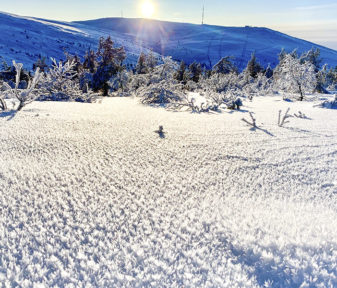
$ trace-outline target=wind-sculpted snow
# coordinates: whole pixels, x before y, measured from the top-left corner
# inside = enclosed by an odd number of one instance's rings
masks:
[[[337,140],[336,111],[313,107],[314,102],[290,103],[267,97],[245,102],[241,111],[228,111],[206,114],[180,113],[144,106],[129,98],[111,98],[95,104],[71,103],[35,102],[17,114],[5,113],[0,118],[0,282],[3,286],[38,287],[264,287],[335,287],[337,283]],[[302,111],[309,119],[291,118],[284,128],[277,127],[277,116],[280,109],[284,111],[289,107],[291,113]],[[247,111],[252,111],[260,129],[252,130],[240,119],[247,116]],[[154,132],[161,124],[166,138],[161,138]]]

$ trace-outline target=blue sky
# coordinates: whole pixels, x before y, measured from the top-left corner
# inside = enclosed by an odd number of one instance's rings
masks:
[[[321,44],[337,50],[337,0],[331,0],[300,0],[296,1],[292,0],[275,1],[269,0],[243,0],[239,1],[203,0],[172,0],[168,1],[156,0],[151,0],[157,8],[153,18],[164,20],[197,23],[201,23],[201,7],[205,1],[205,23],[210,24],[228,26],[243,26],[247,25],[268,27],[301,38]],[[106,17],[120,17],[122,9],[124,17],[142,17],[140,7],[142,0],[89,0],[59,0],[55,1],[37,0],[0,0],[0,10],[21,15],[69,21],[91,19]]]

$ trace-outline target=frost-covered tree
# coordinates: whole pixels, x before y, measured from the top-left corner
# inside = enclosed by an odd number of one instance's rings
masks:
[[[89,49],[84,57],[83,68],[87,70],[89,70],[90,73],[94,73],[96,70],[98,64],[97,61],[97,56],[95,52],[93,50]]]
[[[76,77],[78,77],[83,71],[83,65],[79,56],[75,55],[72,55],[67,52],[65,52],[66,58],[66,62],[73,63],[73,70],[77,73]]]
[[[278,55],[279,62],[281,63],[287,54],[284,48],[282,48],[280,53]]]
[[[40,71],[38,67],[36,70],[33,79],[31,79],[28,83],[26,88],[25,89],[21,89],[19,88],[20,82],[20,78],[23,66],[23,64],[14,62],[13,60],[13,66],[15,67],[16,71],[16,76],[15,87],[13,88],[8,84],[5,82],[4,84],[7,90],[8,94],[11,98],[16,98],[19,102],[19,104],[17,110],[19,111],[26,105],[34,101],[38,96],[39,90],[37,86],[40,80],[42,79],[43,75]]]
[[[47,70],[48,65],[46,63],[46,57],[44,56],[39,55],[39,57],[37,61],[33,64],[33,70],[37,70],[35,69],[39,68],[41,72],[45,72],[46,68]]]
[[[125,60],[126,56],[125,52],[124,47],[114,47],[114,43],[109,35],[105,40],[104,37],[100,37],[99,44],[97,53],[97,57],[101,60],[100,63],[104,65],[113,64],[117,66],[120,65]]]
[[[316,49],[312,48],[312,49],[302,54],[300,58],[300,61],[302,64],[307,62],[312,64],[315,68],[315,70],[317,78],[317,84],[315,90],[317,92],[322,93],[326,93],[325,84],[325,78],[327,71],[326,67],[321,68],[322,59],[320,57],[320,50],[321,49],[317,48]]]
[[[332,90],[336,90],[337,88],[337,67],[335,68],[330,68],[326,75],[326,85],[328,89]]]
[[[134,71],[138,74],[145,74],[149,72],[149,70],[147,64],[147,59],[146,55],[142,52],[141,53],[139,56],[136,67],[136,71]]]
[[[314,65],[315,69],[315,72],[318,72],[320,69],[322,60],[320,57],[320,49],[318,48],[314,49],[313,47],[312,49],[302,54],[300,58],[300,61],[303,65],[303,63],[308,62]]]
[[[294,58],[292,54],[287,54],[282,61],[276,68],[274,74],[275,84],[275,88],[287,92],[301,94],[299,99],[301,102],[304,98],[305,93],[312,93],[316,87],[317,81],[314,64],[307,62],[302,63],[298,58]]]
[[[152,50],[151,50],[147,56],[146,59],[146,65],[150,71],[150,72],[154,70],[154,68],[158,65],[158,61],[154,54]]]
[[[103,90],[103,95],[108,95],[109,86],[107,82],[111,79],[112,76],[116,74],[123,69],[122,64],[126,57],[124,47],[114,47],[114,43],[110,36],[106,40],[101,36],[99,43],[98,51],[96,55],[99,61],[97,69],[93,75],[93,82],[92,84],[94,92],[95,91]]]
[[[0,60],[1,62],[0,67],[0,71],[6,71],[10,70],[10,67],[7,63],[5,59],[1,56],[0,55]]]
[[[317,83],[316,86],[315,91],[319,93],[328,93],[326,89],[328,86],[328,82],[327,84],[328,78],[328,72],[327,65],[324,65],[316,74]]]
[[[237,68],[233,62],[232,63],[233,57],[227,56],[225,57],[223,57],[218,63],[214,65],[212,70],[214,73],[225,74],[233,73],[237,73]]]

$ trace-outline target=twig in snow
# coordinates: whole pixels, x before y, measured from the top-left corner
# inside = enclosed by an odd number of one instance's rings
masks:
[[[308,118],[305,114],[300,111],[298,111],[298,114],[294,113],[294,116],[297,118],[304,119],[308,119]]]
[[[251,118],[252,121],[250,122],[244,118],[242,118],[242,122],[243,121],[249,125],[255,128],[257,128],[256,124],[256,120],[251,112],[249,112],[249,114]]]
[[[285,123],[286,124],[290,122],[289,121],[285,121],[289,118],[293,117],[293,116],[289,114],[290,108],[288,108],[283,116],[282,115],[282,110],[279,110],[278,121],[278,125],[279,127],[283,127]]]

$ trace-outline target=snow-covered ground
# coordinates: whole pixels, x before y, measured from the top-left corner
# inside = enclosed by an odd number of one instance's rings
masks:
[[[264,287],[337,287],[337,111],[313,107],[314,102],[287,103],[278,97],[257,97],[252,102],[246,101],[240,112],[227,110],[220,113],[200,114],[173,112],[141,105],[131,98],[108,98],[97,104],[35,102],[16,114],[5,113],[0,116],[0,282],[3,287],[141,287]],[[289,107],[291,114],[300,110],[311,119],[292,118],[285,128],[277,127],[278,111]],[[253,131],[240,118],[250,119],[247,111],[253,111],[260,129]],[[160,124],[164,126],[165,138],[160,138],[155,132]]]

